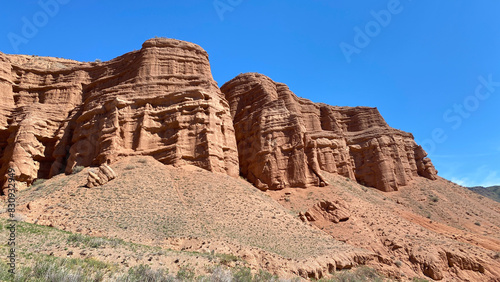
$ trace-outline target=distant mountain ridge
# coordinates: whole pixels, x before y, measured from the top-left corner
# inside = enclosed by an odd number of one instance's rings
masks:
[[[486,187],[481,186],[469,187],[468,189],[481,195],[489,198],[498,202],[500,202],[500,185],[496,186],[494,186]]]

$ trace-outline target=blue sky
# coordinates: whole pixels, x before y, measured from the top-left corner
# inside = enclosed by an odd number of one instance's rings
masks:
[[[214,77],[220,85],[237,75],[246,72],[260,72],[277,81],[287,83],[296,94],[313,101],[342,106],[370,106],[378,108],[390,126],[413,133],[418,143],[424,146],[441,176],[467,186],[500,184],[500,132],[499,128],[500,80],[500,2],[491,0],[479,1],[452,0],[434,1],[389,0],[365,1],[287,0],[265,1],[247,0],[163,1],[44,0],[38,1],[27,0],[23,1],[3,1],[0,19],[0,52],[61,57],[84,61],[108,60],[127,52],[141,48],[143,41],[156,36],[180,39],[200,44],[209,53]]]

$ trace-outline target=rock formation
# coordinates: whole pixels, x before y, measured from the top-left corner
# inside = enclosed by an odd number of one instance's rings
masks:
[[[0,54],[0,175],[5,175],[9,167],[14,168],[17,180],[28,185],[38,178],[49,178],[62,172],[70,173],[75,166],[98,166],[104,163],[112,163],[121,157],[135,155],[150,155],[165,164],[183,165],[190,164],[215,172],[236,176],[240,173],[262,190],[288,187],[327,186],[321,171],[333,172],[384,191],[392,191],[419,176],[435,179],[436,171],[422,148],[415,143],[411,134],[389,127],[375,108],[359,107],[338,107],[314,103],[296,96],[284,85],[259,74],[243,74],[228,82],[220,90],[212,77],[207,53],[196,44],[170,39],[152,39],[145,42],[141,50],[128,53],[105,63],[84,63],[70,60],[33,56]],[[5,177],[0,184],[5,186]]]
[[[342,175],[365,185],[375,187],[383,191],[393,191],[407,184],[413,179],[420,176],[435,179],[437,173],[422,147],[416,144],[411,134],[389,127],[376,108],[360,107],[341,107],[318,104],[296,96],[285,84],[275,82],[262,74],[249,73],[240,75],[223,85],[221,89],[230,105],[239,153],[240,173],[261,190],[291,187],[323,186],[327,184],[321,173],[322,170]]]
[[[90,169],[88,172],[87,184],[86,187],[91,188],[103,185],[117,177],[116,173],[109,166],[105,164],[102,164],[101,166],[96,169]]]
[[[303,222],[310,221],[315,221],[323,219],[334,223],[338,223],[342,221],[347,221],[350,215],[345,202],[338,200],[334,202],[326,201],[327,200],[319,202],[309,209],[304,213],[300,212],[299,217]]]
[[[4,176],[9,167],[15,168],[16,180],[29,184],[37,178],[48,178],[63,172],[70,173],[74,166],[98,166],[104,163],[116,161],[120,157],[132,155],[149,155],[166,164],[191,164],[215,172],[225,173],[234,176],[238,176],[238,158],[233,126],[227,102],[212,77],[207,53],[200,47],[191,43],[169,39],[151,39],[144,43],[141,50],[128,53],[110,61],[102,63],[83,63],[70,60],[32,56],[0,54],[0,175]],[[5,187],[5,177],[0,184]]]

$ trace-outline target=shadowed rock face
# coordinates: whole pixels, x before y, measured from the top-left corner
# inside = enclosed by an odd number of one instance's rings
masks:
[[[280,189],[286,187],[295,187],[322,186],[327,184],[321,173],[322,170],[339,174],[383,191],[396,191],[398,187],[406,185],[413,179],[420,176],[435,180],[437,172],[421,147],[416,144],[411,134],[389,127],[376,108],[360,107],[340,107],[314,103],[308,100],[299,98],[283,84],[274,82],[266,76],[254,73],[240,75],[223,85],[221,89],[229,103],[235,129],[239,155],[240,173],[260,189]]]
[[[84,63],[62,59],[17,55],[0,55],[0,175],[5,175],[9,167],[15,168],[17,180],[29,184],[36,178],[48,178],[62,172],[70,173],[75,165],[88,166],[114,162],[121,157],[132,155],[149,155],[166,164],[191,164],[212,171],[238,176],[237,148],[228,104],[212,77],[207,53],[200,47],[191,43],[169,39],[152,39],[145,42],[141,50],[129,53],[105,63]],[[0,184],[5,187],[5,177]]]

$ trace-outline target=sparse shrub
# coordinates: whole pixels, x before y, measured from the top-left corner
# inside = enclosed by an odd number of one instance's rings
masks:
[[[259,272],[254,275],[254,277],[253,281],[275,281],[279,278],[272,275],[272,274],[261,269],[260,268]]]
[[[249,282],[253,281],[253,276],[251,272],[250,268],[242,267],[238,268],[237,268],[233,275],[234,280],[240,282]]]
[[[33,266],[23,267],[17,270],[15,276],[7,279],[1,275],[2,281],[51,281],[72,282],[103,281],[105,272],[110,269],[110,265],[93,259],[64,259],[46,256],[42,255],[37,257]],[[3,264],[0,268],[4,268]]]
[[[152,270],[149,265],[144,265],[142,264],[135,267],[130,268],[127,275],[124,279],[119,281],[134,282],[143,282],[141,281],[148,282],[159,282],[174,281],[173,277],[168,275],[168,270]]]
[[[83,170],[84,168],[84,166],[75,166],[72,171],[72,174],[76,174]]]
[[[360,267],[355,269],[346,271],[341,271],[336,273],[335,276],[329,281],[339,281],[343,282],[354,281],[367,281],[365,282],[372,281],[384,281],[383,277],[377,273],[377,271],[371,268],[367,267]]]
[[[95,61],[93,62],[98,63],[102,63],[102,60],[100,59],[95,59]]]
[[[32,183],[32,187],[33,186],[35,187],[40,185],[42,184],[47,180],[45,179],[37,179]]]
[[[176,275],[176,278],[180,279],[183,281],[192,281],[195,277],[195,273],[193,268],[188,265],[186,266],[182,266],[179,270]]]
[[[128,165],[123,169],[128,170],[132,170],[136,168],[134,165]]]
[[[481,226],[481,224],[482,223],[478,222],[473,223],[478,226]]]
[[[402,262],[399,260],[397,260],[394,262],[397,267],[401,267],[402,266]]]
[[[218,254],[220,264],[227,265],[232,262],[238,261],[239,259],[240,258],[236,256],[231,254]]]
[[[83,243],[85,241],[85,237],[83,235],[79,234],[70,234],[72,235],[68,236],[67,241],[69,243]]]
[[[36,263],[32,271],[32,275],[36,278],[41,278],[46,280],[44,281],[83,281],[84,279],[83,273],[80,271],[72,271],[68,269],[62,265],[60,265],[56,262],[50,261],[42,261]]]
[[[99,248],[102,246],[108,245],[112,247],[116,247],[119,244],[120,240],[116,239],[110,239],[98,237],[90,237],[79,234],[72,234],[68,236],[67,241],[70,245],[75,246],[80,246],[80,244],[87,246],[91,248]]]
[[[147,160],[145,159],[139,159],[138,162],[142,164],[148,163],[147,162]]]
[[[252,274],[250,268],[244,267],[239,267],[235,269],[233,269],[232,277],[233,275],[233,280],[231,281],[243,282],[274,281],[278,281],[278,277],[274,276],[270,273],[263,270],[259,270],[259,272],[254,274]]]
[[[204,277],[203,279],[199,279],[202,281],[206,281],[229,282],[233,281],[233,275],[229,269],[225,269],[219,266],[213,269],[211,275],[208,277]],[[238,281],[240,280],[235,280]]]
[[[430,201],[433,201],[431,202],[435,203],[439,201],[439,198],[438,197],[434,195],[430,195],[429,197]]]
[[[89,241],[89,246],[92,248],[99,248],[107,243],[108,241],[102,238],[91,238]]]
[[[414,282],[430,282],[427,280],[422,278],[418,278],[416,277],[411,280]]]

